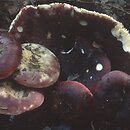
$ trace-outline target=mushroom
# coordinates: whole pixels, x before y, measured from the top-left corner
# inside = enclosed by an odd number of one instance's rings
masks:
[[[50,93],[50,100],[48,102],[49,105],[52,113],[57,117],[62,118],[60,119],[65,119],[69,120],[70,119],[77,118],[77,117],[82,115],[85,111],[88,111],[91,105],[90,104],[92,103],[93,95],[87,87],[80,83],[76,81],[63,81],[55,85],[55,87]]]
[[[130,115],[128,108],[129,109],[130,102],[129,104],[130,97],[129,99],[130,91],[130,75],[127,74],[123,72],[119,71],[115,70],[117,71],[112,71],[104,75],[100,81],[97,84],[95,88],[95,94],[94,92],[95,100],[95,104],[94,108],[97,114],[101,116],[99,117],[106,120],[111,120],[111,121],[117,118],[116,120],[120,121],[121,119],[123,122],[123,118],[127,123],[128,118]]]
[[[49,50],[45,47],[41,45],[32,43],[26,43],[22,44],[22,57],[21,62],[17,69],[15,74],[14,75],[14,80],[15,80],[19,83],[25,86],[30,87],[38,88],[42,88],[50,86],[55,83],[58,79],[60,72],[60,66],[57,57]]]
[[[0,79],[3,79],[8,77],[13,74],[16,70],[19,64],[20,64],[22,49],[20,44],[14,39],[13,35],[9,34],[5,32],[0,32]]]
[[[19,85],[8,80],[3,80],[5,81],[0,81],[0,114],[11,115],[18,115],[24,113],[24,112],[32,110],[38,107],[43,103],[44,99],[44,97],[40,92],[18,87]]]

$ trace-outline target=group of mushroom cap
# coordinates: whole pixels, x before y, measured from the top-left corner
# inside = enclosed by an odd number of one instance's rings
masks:
[[[17,115],[29,110],[36,108],[42,104],[44,100],[44,96],[40,93],[36,91],[27,89],[21,88],[22,86],[27,87],[38,88],[42,88],[50,86],[56,82],[59,76],[60,70],[60,66],[58,61],[56,57],[53,53],[43,46],[38,44],[30,43],[25,43],[21,45],[19,42],[17,42],[11,34],[2,32],[0,35],[1,35],[0,39],[1,47],[1,54],[0,61],[1,59],[0,68],[0,80],[1,78],[0,87],[0,113],[2,114]]]
[[[129,107],[130,83],[130,67],[129,69],[130,61],[130,35],[121,23],[106,15],[82,9],[63,3],[54,3],[50,4],[46,4],[35,6],[27,6],[20,10],[16,17],[11,24],[8,32],[1,32],[0,35],[0,90],[0,114],[17,115],[39,107],[44,101],[44,97],[42,92],[37,91],[38,87],[41,90],[46,88],[50,88],[50,100],[48,100],[48,104],[50,104],[50,109],[54,115],[59,116],[59,118],[75,118],[93,107],[93,111],[102,118],[111,119],[113,112],[117,120],[122,120],[126,117],[121,115],[128,112],[130,117]],[[125,120],[127,120],[127,116]]]

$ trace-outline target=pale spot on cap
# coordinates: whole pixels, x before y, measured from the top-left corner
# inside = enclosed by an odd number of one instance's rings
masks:
[[[88,74],[89,70],[89,69],[87,69],[86,71]]]
[[[81,47],[81,53],[84,54],[85,54],[85,52]]]
[[[18,32],[23,32],[23,27],[22,26],[18,26],[17,29]]]
[[[86,21],[82,20],[79,21],[80,25],[85,26],[89,25],[88,24]]]
[[[48,32],[47,37],[47,39],[51,39],[51,32]]]
[[[27,110],[27,107],[23,107],[24,110]]]
[[[90,80],[91,79],[94,77],[90,76]]]
[[[33,108],[34,105],[32,103],[29,107],[30,109]]]
[[[101,71],[103,69],[103,65],[99,63],[96,65],[96,70],[99,71]]]
[[[66,36],[62,34],[61,36],[64,40],[66,37]]]

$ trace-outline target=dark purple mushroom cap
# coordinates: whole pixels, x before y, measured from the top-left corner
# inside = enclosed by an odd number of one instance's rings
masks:
[[[55,87],[50,94],[51,96],[49,101],[48,102],[51,110],[54,115],[59,118],[64,119],[71,119],[76,118],[81,115],[84,114],[82,113],[89,110],[92,102],[93,96],[93,95],[87,87],[80,83],[76,81],[63,81],[59,83],[55,86]]]
[[[21,45],[17,42],[13,36],[14,35],[9,34],[6,32],[0,32],[0,79],[3,79],[8,77],[13,74],[16,70],[19,64],[20,64],[22,50]]]
[[[32,110],[38,107],[43,103],[44,99],[44,97],[40,92],[27,89],[20,88],[20,85],[18,89],[18,86],[16,84],[6,80],[7,81],[1,81],[0,84],[0,114],[11,115],[18,115],[24,113],[24,112]]]
[[[95,95],[94,93],[95,99],[95,109],[96,113],[100,115],[100,117],[106,119],[111,119],[109,120],[115,119],[115,117],[120,120],[122,115],[126,116],[126,114],[127,112],[129,117],[130,115],[130,113],[128,111],[129,106],[130,84],[130,75],[127,74],[123,72],[119,71],[112,71],[106,74],[102,77],[101,81],[98,82],[95,89]],[[125,109],[126,111],[126,112],[124,111]],[[127,117],[126,120],[127,122]]]
[[[125,72],[129,74],[130,72],[129,66],[130,64],[129,57],[130,59],[130,35],[128,32],[121,23],[113,19],[112,17],[92,11],[90,11],[67,4],[55,3],[53,3],[48,5],[46,4],[35,6],[27,6],[22,9],[11,24],[9,32],[16,36],[17,41],[18,39],[21,43],[28,42],[33,42],[43,44],[48,48],[54,52],[60,53],[64,47],[64,49],[71,49],[74,44],[74,40],[76,36],[85,37],[91,42],[95,42],[99,45],[103,47],[102,48],[111,61],[112,66],[112,70],[120,70]],[[67,41],[66,42],[65,46],[63,41]]]

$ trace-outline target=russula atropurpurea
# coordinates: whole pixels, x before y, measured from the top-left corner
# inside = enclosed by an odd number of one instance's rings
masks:
[[[30,90],[28,89],[22,88],[18,85],[17,84],[12,82],[8,80],[5,80],[0,82],[0,112],[1,114],[10,115],[18,115],[30,110],[32,110],[38,107],[43,103],[44,99],[44,98],[43,94],[37,91]]]
[[[122,77],[122,81],[126,83],[126,84],[122,84],[121,88],[125,86],[129,87],[125,79],[130,73],[130,33],[126,30],[122,24],[111,17],[107,15],[98,13],[93,11],[89,11],[81,8],[64,3],[54,3],[50,4],[46,4],[35,6],[30,5],[23,8],[20,11],[12,22],[9,29],[8,34],[12,35],[19,44],[23,47],[22,54],[25,53],[25,61],[32,63],[31,65],[36,66],[35,61],[39,62],[42,55],[39,50],[47,49],[47,53],[44,52],[45,55],[51,55],[52,60],[49,63],[51,68],[48,67],[48,64],[45,64],[47,68],[48,76],[54,80],[51,83],[47,81],[47,85],[43,86],[45,85],[41,82],[45,78],[44,73],[37,81],[40,72],[40,75],[44,67],[45,61],[40,70],[36,69],[36,70],[32,75],[28,76],[33,70],[27,71],[30,64],[22,64],[22,59],[20,65],[14,73],[15,74],[10,77],[12,85],[16,80],[18,85],[17,87],[22,86],[22,88],[26,87],[30,87],[29,89],[36,91],[38,88],[41,93],[37,93],[40,98],[36,103],[32,102],[33,98],[27,102],[27,106],[29,109],[21,109],[19,113],[14,113],[14,110],[9,112],[5,112],[4,114],[9,114],[11,115],[20,114],[26,111],[31,110],[29,103],[37,104],[36,107],[40,106],[44,100],[44,96],[41,94],[44,90],[46,86],[51,92],[56,91],[51,95],[49,95],[50,101],[46,100],[46,104],[53,104],[52,108],[48,107],[53,110],[53,108],[57,105],[56,111],[57,112],[53,111],[54,116],[58,112],[62,114],[60,119],[66,117],[66,109],[60,109],[67,105],[68,107],[71,102],[74,109],[67,116],[68,119],[73,117],[78,118],[77,115],[80,116],[80,112],[84,110],[86,106],[84,108],[84,103],[87,103],[88,98],[84,97],[84,92],[91,97],[94,102],[98,107],[101,111],[99,102],[95,98],[99,99],[101,95],[100,93],[104,87],[105,83],[109,82],[103,78],[106,77],[111,79],[116,75],[114,70],[118,70]],[[126,107],[129,102],[129,91],[125,93],[128,94],[127,98],[124,98],[124,102],[121,105],[125,104],[121,112],[128,111]],[[114,85],[113,91],[115,91],[115,82],[117,81],[119,84],[119,79],[114,81],[109,84],[110,90]],[[1,98],[0,105],[2,105],[4,96],[0,89],[0,94],[3,98]],[[61,102],[64,98],[65,94],[68,94],[65,104]],[[9,98],[7,105],[15,102]],[[119,120],[122,120],[122,115],[118,113]],[[105,97],[101,100],[101,104],[106,101]],[[52,74],[52,70],[56,71],[56,76]],[[43,59],[41,59],[48,62],[48,58]],[[117,102],[114,102],[113,106],[114,108]],[[79,101],[83,99],[83,104]],[[19,75],[23,77],[18,79]],[[64,87],[66,86],[71,86],[68,88]],[[55,103],[55,99],[57,100],[56,105]],[[27,51],[24,51],[26,47]],[[21,58],[24,58],[23,54]],[[107,89],[105,89],[104,92],[105,93]],[[50,99],[54,99],[54,102]],[[73,101],[77,99],[77,102]],[[81,106],[78,105],[81,103]],[[31,58],[31,60],[27,60]],[[14,94],[12,91],[12,95]],[[109,107],[110,109],[113,107]],[[100,115],[101,113],[97,113]],[[34,81],[35,83],[31,82]],[[118,89],[117,92],[118,95]]]
[[[88,88],[84,85],[76,81],[71,81],[67,80],[69,81],[63,81],[56,85],[53,91],[50,93],[51,95],[50,101],[48,101],[49,103],[50,108],[52,112],[55,116],[60,118],[63,119],[71,119],[75,118],[79,116],[89,109],[91,109],[90,104],[92,103],[93,95]]]
[[[121,71],[120,71],[114,70],[116,71],[112,71],[104,75],[100,81],[96,84],[95,91],[95,109],[96,113],[100,113],[100,118],[104,118],[110,120],[112,120],[116,118],[117,121],[123,121],[123,118],[126,122],[128,119],[129,115],[128,106],[130,105],[129,100],[130,102],[129,94],[130,96],[130,75],[127,74]],[[127,111],[124,111],[125,110]]]
[[[16,41],[15,40],[13,36],[5,32],[6,33],[0,32],[0,79],[3,79],[8,77],[13,74],[16,69],[18,66],[20,62],[21,58],[22,49],[19,43]]]
[[[28,87],[41,88],[47,87],[52,85],[58,80],[60,71],[60,66],[58,60],[54,54],[45,47],[41,45],[32,43],[26,43],[22,44],[22,57],[21,62],[17,69],[15,74],[14,75],[14,79],[19,83],[23,85]]]

